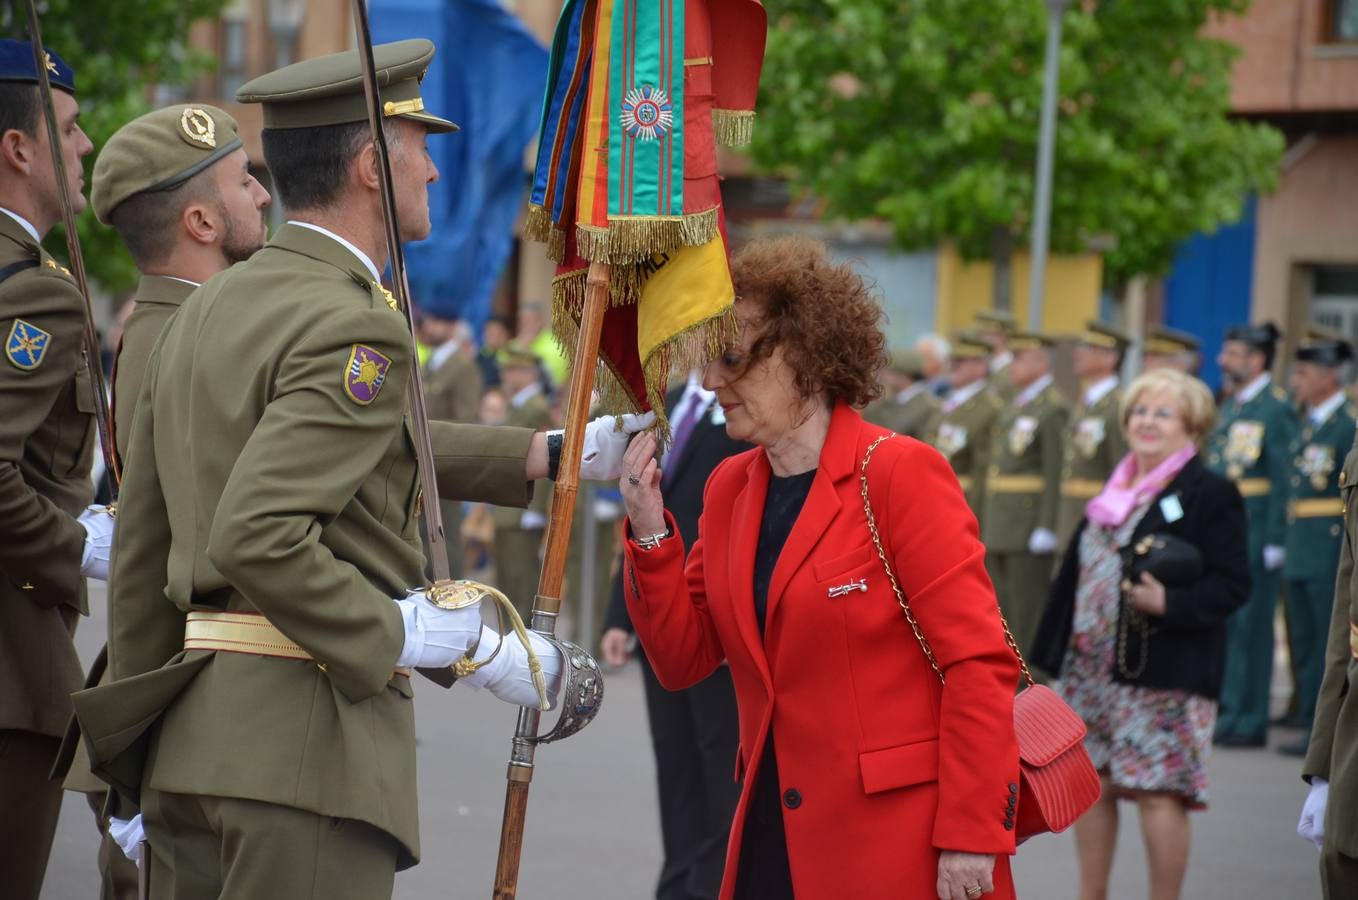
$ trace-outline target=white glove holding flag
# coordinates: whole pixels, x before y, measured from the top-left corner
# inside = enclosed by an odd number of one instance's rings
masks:
[[[584,434],[580,478],[587,480],[616,481],[621,475],[621,461],[631,436],[637,432],[652,426],[656,420],[654,411],[640,415],[626,414],[621,417],[622,427],[620,431],[617,427],[618,417],[607,415],[596,418],[586,425]],[[561,430],[547,434],[563,434]]]

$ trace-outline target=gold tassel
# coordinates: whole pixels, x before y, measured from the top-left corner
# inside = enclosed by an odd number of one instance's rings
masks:
[[[752,140],[753,129],[755,114],[753,110],[722,109],[713,108],[713,127],[716,143],[721,146],[734,147],[749,144]]]
[[[523,238],[537,242],[546,243],[550,240],[551,233],[556,230],[549,213],[541,206],[537,204],[529,204],[523,226]]]
[[[646,262],[658,254],[671,253],[685,246],[700,246],[711,241],[718,234],[718,215],[716,207],[700,212],[671,217],[631,216],[612,216],[607,228],[590,225],[578,225],[576,233],[577,245],[581,257],[588,260],[608,262],[614,265],[629,265]]]

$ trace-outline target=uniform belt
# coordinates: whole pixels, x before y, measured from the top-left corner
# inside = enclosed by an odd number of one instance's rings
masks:
[[[1350,622],[1350,645],[1351,655],[1358,660],[1358,623]]]
[[[188,613],[185,627],[184,650],[210,650],[300,660],[314,661],[314,657],[276,628],[261,613],[194,610]],[[412,669],[397,666],[392,674],[409,677]],[[317,663],[324,670],[324,664]]]
[[[1046,489],[1046,479],[1038,475],[997,475],[989,476],[986,483],[987,491],[998,493],[1039,493]]]
[[[1103,489],[1105,482],[1091,479],[1072,478],[1063,481],[1061,489],[1061,497],[1073,499],[1091,499],[1099,494]]]
[[[1294,518],[1329,517],[1338,517],[1344,514],[1343,502],[1341,498],[1319,498],[1299,499],[1291,501],[1289,509],[1290,515]]]
[[[1271,492],[1272,488],[1271,482],[1266,478],[1246,478],[1235,481],[1241,497],[1252,497],[1265,496]]]

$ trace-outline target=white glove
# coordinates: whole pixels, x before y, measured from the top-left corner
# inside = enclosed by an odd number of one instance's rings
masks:
[[[1031,533],[1028,543],[1028,551],[1034,555],[1047,555],[1055,552],[1058,546],[1057,536],[1051,530],[1039,527]]]
[[[656,418],[653,411],[642,415],[626,414],[621,417],[622,430],[616,428],[617,417],[609,415],[599,417],[589,422],[585,427],[580,478],[587,480],[616,481],[621,475],[621,460],[632,434],[652,426]]]
[[[120,819],[112,816],[109,821],[108,832],[122,850],[125,856],[134,863],[140,864],[142,860],[142,846],[146,838],[143,826],[142,814],[138,813],[129,820]]]
[[[405,629],[405,644],[397,662],[397,666],[442,668],[450,666],[463,657],[481,631],[480,604],[456,610],[446,610],[435,606],[422,591],[413,591],[405,598],[393,600],[400,609]]]
[[[1281,568],[1285,564],[1286,554],[1285,547],[1276,545],[1265,545],[1263,548],[1263,561],[1266,571],[1274,571]]]
[[[547,524],[547,517],[537,510],[528,509],[523,511],[520,518],[520,527],[524,529],[539,529],[544,528]]]
[[[1297,832],[1300,837],[1313,843],[1318,850],[1323,849],[1324,831],[1324,818],[1328,795],[1328,782],[1324,779],[1313,777],[1308,795],[1304,803],[1297,828]]]
[[[86,537],[81,564],[81,574],[86,577],[107,581],[111,548],[116,522],[108,507],[96,505],[90,505],[76,519],[86,530]]]
[[[501,637],[496,631],[486,626],[482,626],[480,641],[473,658],[478,662],[485,660],[500,646],[499,651],[490,662],[458,682],[477,688],[487,688],[496,697],[512,705],[538,708],[540,702],[528,664],[527,651],[517,636],[512,632]],[[528,635],[534,651],[540,661],[550,703],[554,708],[560,687],[563,663],[562,655],[556,646],[530,630]]]

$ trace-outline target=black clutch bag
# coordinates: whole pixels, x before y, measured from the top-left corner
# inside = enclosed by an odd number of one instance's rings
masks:
[[[1124,577],[1134,584],[1139,583],[1142,574],[1147,573],[1167,587],[1180,587],[1203,576],[1205,567],[1201,552],[1192,543],[1170,534],[1158,533],[1145,536],[1122,550]]]

